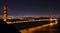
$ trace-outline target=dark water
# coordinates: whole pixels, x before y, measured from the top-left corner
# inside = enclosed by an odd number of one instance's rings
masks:
[[[39,26],[50,23],[48,22],[27,22],[29,23],[24,23],[12,24],[19,30],[25,29],[29,28]],[[50,26],[46,27],[33,31],[33,33],[60,33],[60,22],[58,22],[58,24],[51,27]]]
[[[45,24],[49,24],[49,21],[43,21],[39,22],[37,21],[35,22],[30,22],[18,23],[12,24],[18,29],[25,29],[33,27],[40,26]]]

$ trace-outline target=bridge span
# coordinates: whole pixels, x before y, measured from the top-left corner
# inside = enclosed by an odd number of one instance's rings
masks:
[[[50,21],[50,19],[39,19],[41,20],[36,20],[24,21],[17,21],[11,22],[7,22],[7,24],[19,23],[28,22],[32,22],[39,21],[37,22],[42,21]],[[52,21],[56,21],[58,19],[51,19]]]

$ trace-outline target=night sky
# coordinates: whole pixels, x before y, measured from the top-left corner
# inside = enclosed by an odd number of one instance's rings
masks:
[[[60,1],[54,1],[56,0],[52,1],[54,0],[0,0],[0,15],[3,15],[3,6],[6,5],[7,5],[7,7],[8,15],[15,16],[48,16],[50,12],[53,16],[60,16],[59,13],[60,15]]]

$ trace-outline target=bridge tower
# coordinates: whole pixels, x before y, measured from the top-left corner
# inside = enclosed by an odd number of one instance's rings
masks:
[[[49,14],[50,20],[50,27],[54,26],[53,25],[52,22],[53,16],[52,18],[52,14]]]
[[[4,5],[3,10],[4,10],[3,21],[7,22],[7,7],[5,6]]]
[[[52,23],[52,15],[50,13],[50,23]]]

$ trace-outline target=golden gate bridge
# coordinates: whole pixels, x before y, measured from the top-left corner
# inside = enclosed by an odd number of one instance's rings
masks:
[[[25,21],[21,21],[17,22],[19,21],[15,22],[8,22],[7,17],[7,6],[4,6],[4,12],[3,19],[5,22],[12,23],[16,23],[27,22],[39,21],[45,21],[50,20],[50,22],[51,24],[53,20],[57,20],[57,18],[52,19],[52,15],[48,15],[50,16],[50,19],[43,19],[35,20]]]
[[[50,23],[48,24],[43,25],[31,28],[28,29],[28,31],[33,31],[39,29],[43,27],[46,27],[50,25],[51,26],[55,25],[59,22],[57,20],[59,19],[56,18],[52,19],[52,15],[50,15],[50,19],[43,19],[35,20],[25,21],[21,21],[11,22],[7,20],[7,6],[4,6],[4,10],[3,21],[4,21],[8,24],[18,23],[29,22],[40,21],[50,21]],[[19,30],[22,32],[26,32],[27,33],[27,30],[25,29],[23,30]],[[55,21],[56,22],[52,23],[53,19]]]

